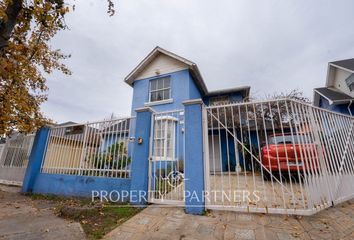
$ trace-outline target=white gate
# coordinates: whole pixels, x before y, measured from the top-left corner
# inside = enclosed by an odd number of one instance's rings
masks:
[[[206,199],[206,207],[210,209],[227,209],[239,211],[309,215],[325,208],[352,198],[354,194],[354,121],[353,117],[325,110],[295,100],[283,99],[281,100],[243,103],[204,107],[203,112],[204,119],[205,175],[206,189],[209,193]]]
[[[150,139],[149,175],[149,202],[164,204],[184,205],[184,122],[184,110],[178,110],[176,111],[172,111],[152,114],[152,119]]]
[[[34,139],[35,134],[25,135],[21,134],[11,138],[7,138],[5,145],[3,145],[2,153],[0,156],[0,183],[15,185],[22,185],[23,180],[28,163]]]

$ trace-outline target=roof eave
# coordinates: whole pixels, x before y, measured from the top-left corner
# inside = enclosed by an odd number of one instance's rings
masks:
[[[345,99],[335,100],[331,99],[324,94],[319,91],[315,87],[314,92],[316,93],[324,98],[328,101],[330,105],[335,105],[349,103],[354,101],[354,98],[349,98]],[[315,95],[314,97],[314,105],[315,105],[317,100]],[[319,102],[319,99],[318,100]]]
[[[354,70],[352,70],[348,68],[343,67],[335,64],[336,63],[329,63],[329,65],[335,67],[349,72],[354,73]]]
[[[198,86],[202,93],[202,95],[206,95],[208,92],[207,88],[204,81],[198,68],[196,64],[192,64],[190,67],[190,71],[192,75],[195,79],[198,85]]]
[[[226,89],[217,90],[208,92],[209,93],[205,96],[213,96],[217,95],[228,94],[236,92],[242,92],[244,98],[249,97],[250,89],[252,87],[248,86],[241,86],[243,87],[239,87]]]
[[[154,58],[160,53],[162,53],[184,63],[190,67],[188,68],[194,68],[192,67],[197,65],[191,61],[166,50],[158,46],[157,46],[128,74],[125,78],[124,80],[128,85],[133,86],[133,83],[137,75],[150,63],[151,63]],[[196,68],[199,75],[201,78],[201,76],[198,69]]]

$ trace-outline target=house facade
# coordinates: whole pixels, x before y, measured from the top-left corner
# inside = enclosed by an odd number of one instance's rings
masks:
[[[343,60],[328,63],[326,86],[321,88],[314,88],[314,97],[313,104],[319,107],[349,115],[353,115],[354,111],[354,104],[351,103],[354,101],[354,58],[351,59]]]
[[[264,101],[248,101],[250,87],[246,87],[209,91],[195,63],[163,49],[157,47],[124,79],[133,89],[131,116],[82,124],[43,127],[37,132],[22,187],[23,192],[87,197],[125,201],[141,206],[150,203],[167,204],[185,207],[187,213],[202,214],[206,209],[308,215],[352,198],[354,190],[353,184],[346,184],[354,181],[352,156],[354,156],[354,118],[291,99],[276,99]],[[346,63],[330,64],[328,83],[326,89],[315,89],[315,99],[320,107],[351,112],[351,99],[352,79],[351,66]],[[342,88],[344,83],[350,89]]]
[[[184,161],[184,121],[183,116],[184,102],[193,99],[201,99],[206,106],[234,103],[241,103],[248,100],[250,90],[249,86],[211,91],[208,90],[197,65],[193,62],[159,47],[152,50],[137,67],[125,78],[125,82],[133,88],[133,95],[131,112],[132,116],[136,116],[136,109],[148,107],[157,113],[153,124],[155,131],[153,134],[151,157],[158,162],[155,167],[159,171],[166,161],[174,161],[175,166],[171,168],[177,169],[181,167],[176,165]],[[219,162],[222,158],[223,165],[211,163],[215,168],[216,172],[237,167],[236,159],[233,141],[230,137],[230,148],[226,148],[226,142],[225,137],[220,139],[216,138],[212,140],[215,146],[222,146],[214,161]],[[227,162],[228,151],[232,155],[229,165]],[[177,115],[176,111],[180,111]],[[162,113],[170,112],[166,114]]]
[[[161,48],[157,46],[125,79],[125,82],[133,88],[133,94],[131,115],[135,115],[135,109],[146,107],[150,107],[158,112],[183,109],[183,102],[192,99],[202,99],[205,105],[218,104],[230,102],[242,102],[248,99],[250,88],[249,86],[213,91],[209,91],[196,64],[193,62]]]

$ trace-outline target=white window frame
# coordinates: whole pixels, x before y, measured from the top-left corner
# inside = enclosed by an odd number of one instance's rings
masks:
[[[149,103],[155,103],[164,102],[168,101],[172,99],[171,94],[172,94],[171,89],[171,80],[170,76],[166,76],[161,78],[151,79],[149,82]],[[164,90],[169,90],[169,98],[163,99],[161,100],[151,101],[151,96],[153,92],[166,91]],[[152,82],[153,81],[166,80],[164,79],[169,79],[170,83],[170,86],[166,88],[164,87],[164,83],[163,86],[161,89],[152,90],[151,86]]]
[[[155,118],[155,120],[154,127],[157,128],[157,122],[160,122],[161,125],[158,127],[163,128],[163,136],[157,138],[156,135],[156,129],[154,130],[153,145],[153,155],[152,157],[154,161],[173,161],[175,158],[176,144],[175,144],[177,120],[176,118],[169,116],[165,116],[163,117],[159,117]],[[157,140],[162,140],[163,144],[163,153],[159,155],[156,155],[156,148]],[[171,146],[172,156],[168,156],[168,150],[167,146],[168,138],[168,130],[171,130],[172,130],[171,135]],[[169,129],[170,124],[169,126],[168,122],[172,122],[172,127]]]

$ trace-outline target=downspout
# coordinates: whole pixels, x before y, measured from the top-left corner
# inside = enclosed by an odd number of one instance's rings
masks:
[[[348,106],[348,108],[347,108],[350,115],[351,116],[353,116],[351,111],[350,108],[351,104],[352,106],[353,100],[350,100],[350,104]]]

